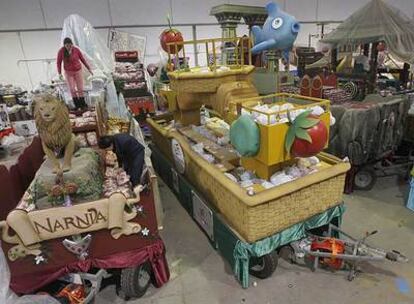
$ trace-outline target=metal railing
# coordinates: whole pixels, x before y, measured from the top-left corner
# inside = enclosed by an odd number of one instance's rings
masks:
[[[218,55],[216,49],[218,43],[221,43],[221,55],[231,56],[231,60],[227,56],[224,60],[222,57],[222,64],[231,67],[239,67],[245,65],[245,57],[247,54],[247,64],[251,66],[252,62],[251,50],[252,42],[250,37],[244,37],[220,38],[194,40],[192,41],[173,42],[166,44],[169,50],[168,55],[168,61],[171,65],[172,59],[172,53],[175,56],[177,65],[177,70],[182,70],[179,58],[179,57],[186,58],[185,51],[185,45],[195,45],[196,49],[198,44],[204,45],[207,60],[206,63],[210,71],[215,71],[217,68]],[[231,43],[232,47],[226,47],[225,43]],[[184,61],[184,70],[187,66]],[[198,66],[198,62],[196,62],[196,66]],[[247,42],[247,45],[244,43]]]

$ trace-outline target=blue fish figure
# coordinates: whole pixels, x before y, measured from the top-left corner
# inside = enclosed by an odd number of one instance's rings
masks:
[[[266,9],[268,13],[268,17],[265,22],[262,29],[258,26],[253,26],[252,31],[254,38],[254,46],[251,50],[253,55],[266,50],[281,50],[285,52],[291,49],[300,29],[300,25],[294,17],[279,9],[278,5],[273,2],[266,4]]]

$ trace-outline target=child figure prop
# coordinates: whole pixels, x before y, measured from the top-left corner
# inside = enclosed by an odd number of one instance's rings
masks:
[[[36,98],[34,104],[34,116],[36,125],[42,144],[44,152],[52,163],[54,173],[62,172],[68,172],[71,168],[71,162],[75,147],[75,137],[72,132],[68,109],[65,104],[56,97],[50,94],[44,94]],[[64,150],[64,157],[62,169],[57,155],[61,155]]]

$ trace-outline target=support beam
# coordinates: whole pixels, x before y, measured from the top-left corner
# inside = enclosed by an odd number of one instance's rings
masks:
[[[338,51],[337,47],[334,47],[331,51],[331,70],[334,72],[336,72],[337,65],[338,65],[337,61],[337,57]]]
[[[374,92],[376,85],[377,64],[378,51],[377,49],[378,43],[378,42],[371,44],[371,53],[370,68],[368,80],[368,94],[372,94]]]

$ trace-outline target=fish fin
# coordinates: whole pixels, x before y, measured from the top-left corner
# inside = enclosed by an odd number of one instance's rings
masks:
[[[278,4],[274,2],[271,2],[266,5],[266,9],[268,13],[269,16],[276,16],[277,13],[279,9]]]
[[[272,48],[276,45],[276,40],[274,39],[269,39],[255,45],[251,50],[252,54],[256,54],[261,52],[265,50],[268,50]]]

